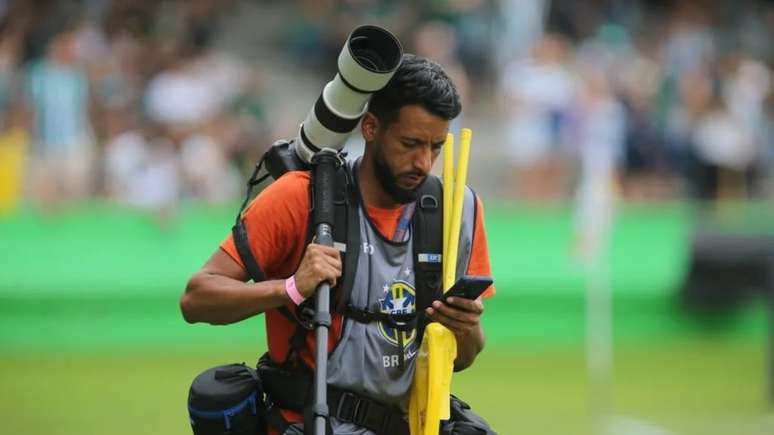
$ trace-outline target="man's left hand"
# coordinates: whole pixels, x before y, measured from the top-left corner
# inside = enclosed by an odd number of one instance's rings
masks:
[[[483,304],[480,299],[471,300],[460,297],[448,297],[445,301],[437,300],[433,302],[431,307],[427,308],[426,313],[431,320],[441,323],[448,328],[459,338],[467,336],[474,332],[478,331],[480,323],[480,318],[484,309]]]

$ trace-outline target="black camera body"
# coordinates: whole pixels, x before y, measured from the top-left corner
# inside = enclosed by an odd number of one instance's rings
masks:
[[[308,170],[312,167],[307,163],[301,160],[293,148],[294,140],[281,139],[274,142],[270,148],[266,151],[265,160],[266,169],[273,179],[277,179],[285,173],[289,171]]]

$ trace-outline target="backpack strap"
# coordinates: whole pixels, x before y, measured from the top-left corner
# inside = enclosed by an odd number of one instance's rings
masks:
[[[356,182],[356,162],[343,165],[344,180],[345,184],[343,191],[345,202],[336,204],[336,223],[334,229],[334,240],[343,240],[347,251],[343,253],[342,276],[337,294],[336,304],[332,305],[335,313],[343,313],[349,302],[353,287],[360,253],[362,249],[361,244],[359,202],[359,194]]]
[[[358,201],[353,181],[353,175],[349,162],[338,169],[336,180],[336,191],[334,195],[334,216],[333,235],[335,246],[340,252],[342,259],[342,277],[335,289],[331,292],[332,304],[332,312],[341,314],[349,300],[357,266],[360,241]],[[312,317],[315,311],[315,298],[310,298],[295,309],[294,316],[287,307],[280,307],[279,311],[286,317],[296,322],[296,329],[289,339],[289,352],[284,362],[302,363],[298,356],[305,345],[305,338],[309,331],[313,329]],[[310,243],[315,233],[314,223],[310,218],[307,233],[306,244]],[[310,216],[314,206],[314,180],[310,180],[309,190],[310,200]],[[310,175],[314,177],[314,170]]]
[[[336,179],[336,191],[334,195],[334,215],[333,236],[335,248],[339,250],[342,260],[342,278],[332,294],[337,303],[331,305],[335,312],[341,312],[340,308],[344,307],[349,298],[357,266],[360,240],[358,202],[357,194],[352,171],[349,162],[339,168]],[[316,231],[314,223],[310,218],[307,233],[307,244],[311,242]],[[310,180],[310,203],[312,208],[310,215],[314,207],[314,180]],[[311,172],[313,178],[314,172]]]
[[[232,235],[238,254],[244,265],[250,279],[254,282],[260,282],[266,280],[266,276],[257,261],[250,248],[247,230],[242,215],[252,197],[252,192],[255,187],[271,175],[268,173],[260,177],[258,175],[265,161],[265,155],[256,165],[252,174],[247,183],[247,189],[245,197],[237,214],[232,230]],[[294,315],[286,306],[278,307],[278,311],[289,320],[297,324],[303,324],[303,317],[298,315]],[[295,336],[291,338],[291,342],[298,342],[299,338]],[[303,335],[299,340],[303,343]]]
[[[423,185],[419,193],[418,205],[412,220],[413,249],[416,285],[417,340],[421,343],[425,327],[428,322],[425,311],[441,294],[442,272],[442,261],[448,260],[442,258],[443,242],[443,200],[442,183],[438,177],[428,175],[427,181]]]
[[[249,277],[255,282],[259,282],[266,279],[265,275],[254,256],[249,246],[247,231],[243,221],[242,214],[251,198],[253,188],[265,180],[270,175],[268,174],[258,177],[261,168],[264,163],[265,156],[256,165],[252,174],[247,183],[247,191],[243,202],[237,214],[234,225],[232,228],[232,234],[237,252],[248,273]]]
[[[361,309],[349,304],[343,310],[342,315],[360,323],[366,324],[374,322],[380,322],[388,325],[400,331],[407,332],[414,328],[416,317],[414,313],[408,314],[392,314]]]

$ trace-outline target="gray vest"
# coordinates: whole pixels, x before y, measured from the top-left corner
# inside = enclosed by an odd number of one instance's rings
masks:
[[[340,341],[328,360],[328,383],[339,388],[354,391],[383,403],[396,405],[405,410],[413,380],[418,341],[416,329],[401,332],[382,322],[360,323],[351,319],[345,319]],[[367,216],[364,207],[359,205],[361,246],[350,302],[354,307],[394,314],[408,314],[416,311],[415,278],[413,256],[413,234],[409,233],[408,241],[402,242],[392,242],[381,235]],[[456,270],[457,277],[464,275],[470,260],[473,239],[475,214],[475,197],[470,189],[466,188]],[[344,423],[332,418],[334,433],[365,435],[372,432],[349,423]],[[403,334],[404,354],[404,364],[400,364],[398,334]]]

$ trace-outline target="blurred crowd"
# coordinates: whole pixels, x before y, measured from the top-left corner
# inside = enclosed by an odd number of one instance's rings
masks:
[[[501,71],[501,92],[507,127],[504,136],[514,170],[510,186],[522,197],[535,198],[562,197],[571,183],[585,187],[612,183],[612,187],[627,198],[640,199],[683,197],[703,199],[759,197],[766,194],[767,180],[774,163],[772,62],[774,58],[771,45],[774,11],[770,3],[746,2],[584,2],[554,1],[550,7],[544,31],[537,35],[525,55],[511,60]]]
[[[539,200],[568,198],[576,192],[610,189],[631,199],[752,197],[765,195],[774,160],[771,30],[774,26],[774,6],[764,1],[648,1],[448,0],[444,1],[308,0],[294,2],[231,0],[119,0],[0,1],[0,207],[13,208],[21,197],[50,211],[78,200],[98,198],[172,214],[182,198],[212,203],[233,202],[255,162],[272,140],[292,134],[300,121],[275,112],[273,77],[317,72],[321,84],[333,77],[337,55],[347,34],[360,23],[377,23],[395,32],[407,50],[439,61],[455,79],[465,103],[466,124],[476,126],[476,119],[500,119],[498,127],[489,132],[508,164],[499,177],[504,195]],[[304,101],[312,102],[317,95],[301,95]],[[292,96],[293,86],[281,91]]]

